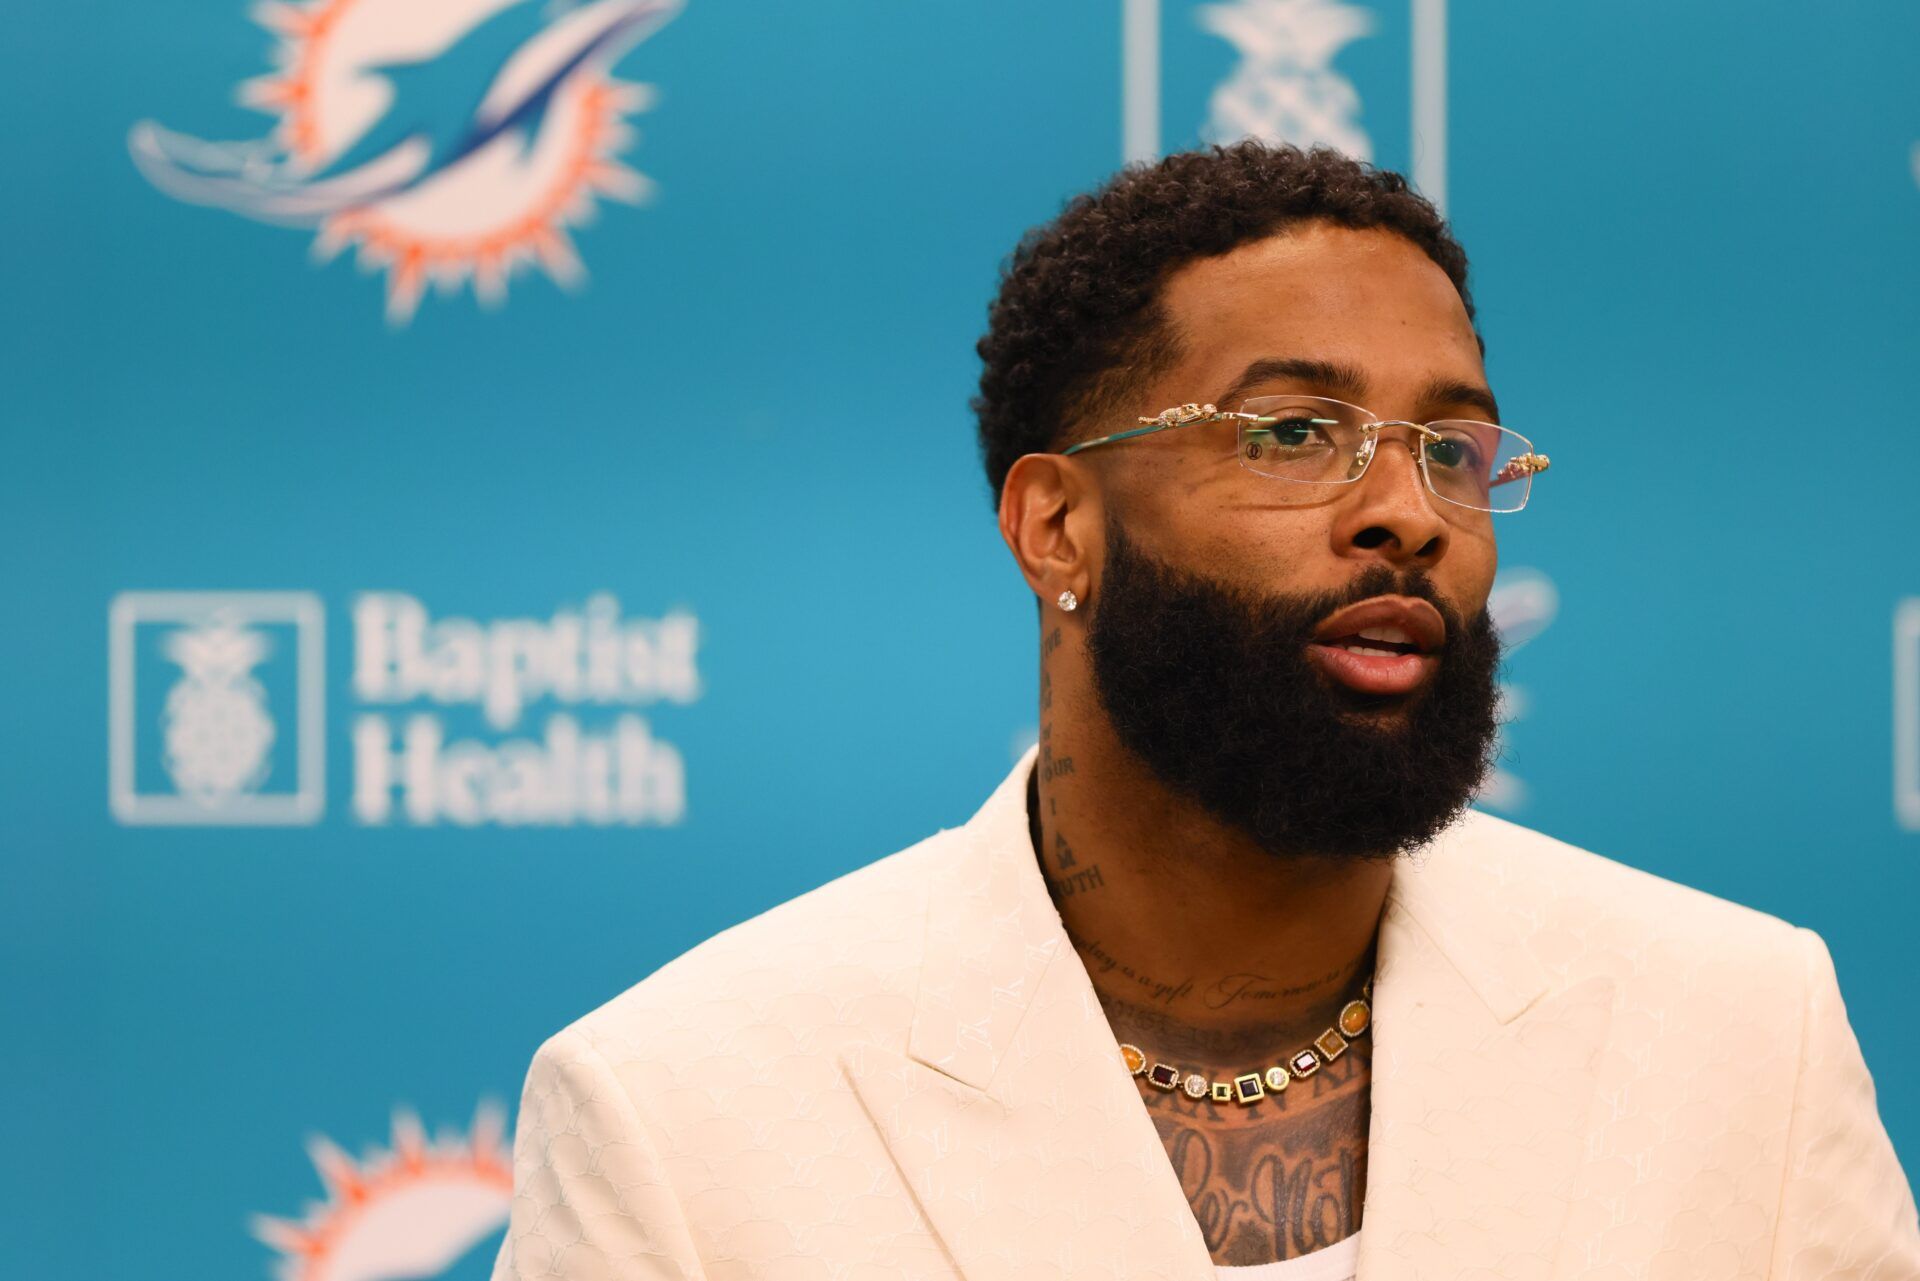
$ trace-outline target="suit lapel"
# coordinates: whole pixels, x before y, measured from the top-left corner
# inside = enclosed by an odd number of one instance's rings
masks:
[[[1509,1281],[1542,1281],[1557,1274],[1556,1256],[1593,1107],[1597,1057],[1611,1019],[1613,981],[1599,977],[1556,992],[1505,914],[1487,859],[1473,857],[1472,845],[1489,837],[1487,820],[1470,812],[1417,859],[1399,864],[1382,918],[1377,969],[1368,1179],[1358,1276],[1365,1281],[1403,1281],[1439,1275],[1486,1275]]]
[[[935,1232],[969,1281],[1018,1276],[1163,1278],[1167,1281],[1212,1281],[1215,1273],[1205,1244],[1086,973],[1067,938],[1033,854],[1026,810],[1031,751],[938,857],[930,882],[926,955],[907,1054],[865,1044],[843,1053],[842,1067]]]
[[[842,1052],[841,1067],[933,1230],[969,1281],[1017,1275],[1214,1281],[1215,1271],[1200,1231],[1086,972],[1065,933],[1033,853],[1026,809],[1031,750],[963,829],[942,834],[929,880],[924,961],[906,1053],[866,1043]],[[1381,921],[1368,1177],[1358,1278],[1369,1281],[1480,1273],[1516,1281],[1550,1278],[1593,1099],[1593,1065],[1610,1017],[1612,983],[1600,979],[1551,993],[1548,978],[1504,916],[1488,864],[1471,850],[1489,831],[1470,813],[1414,860],[1399,863]]]

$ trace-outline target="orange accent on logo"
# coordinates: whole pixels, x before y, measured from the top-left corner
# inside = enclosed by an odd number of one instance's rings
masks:
[[[650,88],[582,69],[556,91],[541,129],[538,164],[495,162],[477,195],[467,189],[479,151],[400,194],[333,214],[321,222],[313,251],[320,262],[356,245],[361,266],[386,270],[388,319],[401,323],[411,317],[430,282],[452,291],[470,279],[483,304],[503,302],[510,277],[523,266],[537,267],[562,286],[574,286],[585,274],[567,229],[591,219],[598,197],[639,204],[650,194],[651,181],[615,158],[630,136],[625,119],[650,105]],[[352,9],[375,7],[381,0],[319,0],[305,7],[273,0],[256,10],[256,19],[282,42],[275,60],[284,70],[245,82],[239,93],[244,104],[280,116],[272,134],[296,160],[317,172],[352,142],[353,123],[343,123],[336,99],[353,79],[338,66],[341,23]],[[363,11],[359,22],[373,22],[378,14]]]
[[[308,1151],[327,1193],[327,1201],[312,1207],[300,1221],[256,1215],[253,1234],[283,1256],[275,1272],[282,1281],[352,1281],[371,1265],[379,1275],[429,1275],[417,1269],[444,1270],[506,1221],[512,1197],[512,1161],[502,1145],[504,1118],[498,1107],[484,1105],[475,1114],[470,1138],[429,1141],[416,1115],[402,1111],[394,1116],[391,1150],[374,1149],[359,1163],[324,1137],[310,1139]]]

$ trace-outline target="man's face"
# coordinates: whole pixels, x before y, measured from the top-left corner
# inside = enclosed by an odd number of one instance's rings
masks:
[[[1494,740],[1498,644],[1485,608],[1495,561],[1490,515],[1447,504],[1425,489],[1404,427],[1383,440],[1363,481],[1320,488],[1273,479],[1238,466],[1232,425],[1185,427],[1110,450],[1101,480],[1106,529],[1087,636],[1095,690],[1116,735],[1162,779],[1277,856],[1382,857],[1426,841],[1464,807],[1484,774]],[[1316,228],[1271,239],[1179,273],[1166,290],[1165,305],[1188,354],[1142,410],[1208,399],[1228,410],[1250,395],[1314,394],[1362,405],[1384,419],[1494,418],[1472,330],[1449,280],[1418,249],[1389,234]]]
[[[1161,290],[1162,307],[1184,350],[1176,366],[1144,388],[1139,415],[1188,402],[1211,402],[1228,411],[1247,397],[1293,393],[1326,396],[1364,407],[1383,419],[1422,422],[1448,417],[1492,420],[1487,407],[1464,395],[1469,389],[1491,398],[1474,332],[1449,277],[1417,247],[1393,233],[1309,224],[1184,267]],[[1364,478],[1356,484],[1316,487],[1268,477],[1238,466],[1231,423],[1187,427],[1091,452],[1101,463],[1108,519],[1121,521],[1131,539],[1164,560],[1259,594],[1341,591],[1369,565],[1423,571],[1441,597],[1465,618],[1485,606],[1498,561],[1491,515],[1446,504],[1424,488],[1406,428],[1388,429]],[[1295,375],[1244,380],[1243,374],[1265,362],[1316,362],[1352,376],[1351,384]],[[1130,415],[1097,431],[1134,426]]]

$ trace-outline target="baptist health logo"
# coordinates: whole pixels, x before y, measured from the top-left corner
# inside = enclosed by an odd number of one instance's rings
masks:
[[[562,609],[547,620],[507,618],[484,624],[460,616],[433,620],[419,600],[400,593],[379,593],[360,596],[354,608],[354,693],[363,704],[425,703],[476,708],[489,732],[514,729],[532,702],[544,699],[570,708],[659,702],[690,704],[702,694],[695,662],[699,625],[692,614],[678,609],[657,619],[623,618],[612,595],[595,595],[578,611]],[[518,738],[491,745],[477,738],[449,743],[444,712],[418,710],[399,722],[383,712],[361,712],[353,726],[354,814],[364,824],[386,824],[399,808],[411,823],[607,825],[676,824],[685,816],[683,756],[672,744],[654,738],[645,719],[623,710],[602,733],[593,733],[569,710],[548,714],[541,740]]]
[[[656,618],[622,617],[616,598],[603,592],[545,619],[433,617],[421,601],[403,592],[362,593],[352,606],[353,646],[350,729],[353,818],[365,825],[674,825],[685,817],[685,764],[678,747],[657,737],[635,707],[658,703],[687,704],[700,698],[697,619],[680,608]],[[136,593],[118,595],[109,608],[109,792],[111,813],[123,824],[311,824],[322,818],[327,744],[323,605],[311,593]],[[537,737],[516,732],[537,704],[544,714]]]
[[[637,135],[629,120],[653,104],[652,86],[614,79],[613,66],[678,12],[681,0],[602,0],[550,8],[543,0],[261,0],[251,12],[276,40],[273,71],[240,84],[239,103],[278,117],[264,140],[209,142],[143,120],[130,131],[128,146],[135,164],[158,189],[183,201],[222,207],[256,220],[317,228],[312,256],[321,263],[356,245],[361,267],[387,272],[387,317],[393,323],[409,321],[429,283],[453,292],[470,279],[483,304],[498,304],[516,270],[536,265],[563,286],[577,283],[584,274],[567,229],[591,220],[600,197],[643,203],[653,183],[617,159]]]

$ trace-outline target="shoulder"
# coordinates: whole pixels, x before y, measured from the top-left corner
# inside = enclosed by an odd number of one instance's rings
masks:
[[[931,870],[951,847],[959,829],[950,829],[842,875],[710,937],[563,1029],[561,1036],[585,1041],[616,1066],[629,1062],[692,1063],[731,1055],[753,1060],[804,1049],[816,1055],[849,1036],[904,1044],[918,979]]]
[[[1814,934],[1777,917],[1671,880],[1481,811],[1471,811],[1460,824],[1464,849],[1445,853],[1446,875],[1468,883],[1459,887],[1470,900],[1498,906],[1545,968],[1565,983],[1598,974],[1649,984],[1682,983],[1725,991],[1800,992],[1808,956],[1820,943]]]

